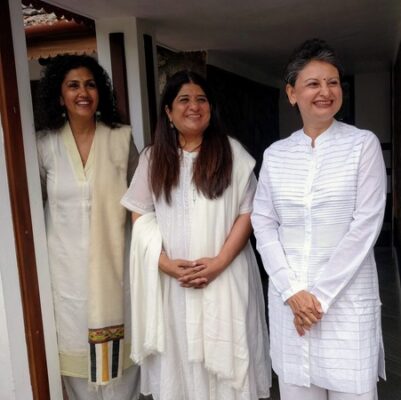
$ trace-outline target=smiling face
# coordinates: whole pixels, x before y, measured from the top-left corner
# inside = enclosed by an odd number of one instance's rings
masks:
[[[199,85],[192,83],[187,83],[182,86],[172,103],[171,109],[166,106],[165,110],[169,119],[174,125],[180,134],[184,136],[201,136],[208,126],[210,119],[210,105],[205,93]]]
[[[70,120],[75,118],[82,119],[93,119],[98,106],[99,100],[98,90],[93,75],[90,70],[84,67],[80,67],[69,71],[66,75],[62,83],[61,87],[60,104],[65,107]]]
[[[324,130],[330,126],[336,113],[340,110],[342,103],[342,92],[339,73],[336,67],[329,63],[321,61],[313,60],[306,65],[299,73],[294,86],[287,84],[286,90],[290,103],[293,105],[297,104],[303,121],[304,127],[319,127]]]

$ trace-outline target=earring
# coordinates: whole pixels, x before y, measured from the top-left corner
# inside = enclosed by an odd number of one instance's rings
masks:
[[[97,110],[95,114],[96,120],[100,120],[101,115],[101,111]]]
[[[61,116],[64,121],[67,121],[68,117],[66,111],[66,109],[63,105],[62,108]]]
[[[172,129],[176,128],[175,127],[172,121],[170,119],[169,124],[170,128]]]

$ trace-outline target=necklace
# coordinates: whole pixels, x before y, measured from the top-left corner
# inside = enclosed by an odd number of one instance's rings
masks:
[[[179,143],[182,150],[187,152],[190,153],[194,152],[200,148],[202,144],[203,140],[203,135],[197,138],[194,137],[192,141],[188,143],[184,135],[180,134],[179,139]],[[198,144],[191,148],[191,147],[195,141],[200,140],[200,141]]]
[[[188,150],[183,147],[182,149],[187,152],[190,153],[194,152],[195,151],[200,148],[200,147],[202,143],[201,141],[200,143],[193,148],[189,150]]]

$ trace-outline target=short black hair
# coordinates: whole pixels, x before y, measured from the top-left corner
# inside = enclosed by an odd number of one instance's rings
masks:
[[[42,72],[42,76],[39,83],[38,94],[36,99],[37,103],[35,122],[37,129],[48,129],[53,130],[61,128],[65,122],[65,108],[60,104],[61,86],[63,81],[68,72],[71,70],[83,67],[88,69],[92,73],[97,86],[99,97],[99,102],[97,110],[99,113],[98,119],[110,127],[115,127],[121,121],[117,111],[115,94],[114,94],[110,78],[106,72],[93,57],[85,55],[59,55],[49,60]]]
[[[284,74],[284,82],[290,85],[294,86],[299,73],[308,63],[314,60],[326,62],[334,66],[339,71],[340,79],[343,77],[344,71],[343,67],[333,48],[328,45],[325,41],[317,38],[307,40],[294,50],[286,66]]]

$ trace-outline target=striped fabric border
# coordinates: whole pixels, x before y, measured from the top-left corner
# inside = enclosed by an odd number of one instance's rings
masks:
[[[97,384],[104,384],[120,376],[122,369],[122,363],[121,344],[124,339],[124,328],[122,324],[118,326],[115,326],[89,330],[89,346],[90,360],[89,369],[90,381]]]

